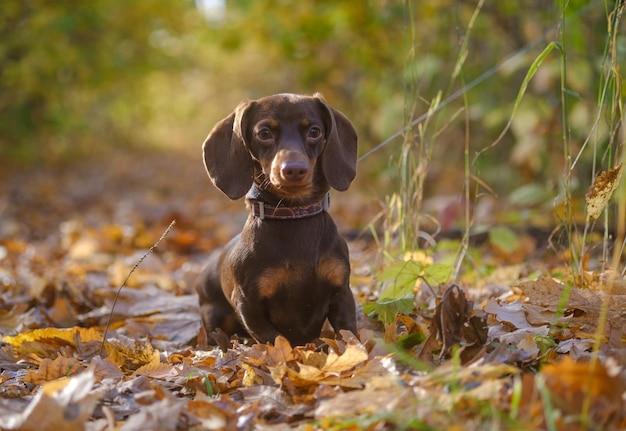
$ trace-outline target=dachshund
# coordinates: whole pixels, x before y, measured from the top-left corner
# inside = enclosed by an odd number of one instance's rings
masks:
[[[357,133],[349,120],[340,112],[329,105],[320,94],[309,96],[290,94],[278,94],[256,100],[241,102],[236,109],[213,128],[203,144],[204,165],[212,183],[230,199],[235,200],[245,196],[249,214],[242,231],[224,247],[211,255],[197,282],[201,315],[206,332],[216,340],[220,330],[229,335],[246,332],[260,343],[273,342],[278,335],[284,336],[293,345],[300,345],[317,340],[327,318],[338,336],[341,329],[356,333],[355,301],[349,286],[350,267],[348,248],[328,212],[330,187],[343,192],[347,189],[356,175],[357,149]]]

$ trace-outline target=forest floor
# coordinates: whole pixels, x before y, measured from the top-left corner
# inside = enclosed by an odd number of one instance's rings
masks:
[[[360,312],[358,336],[347,334],[339,341],[324,333],[322,345],[291,346],[281,337],[271,346],[236,338],[226,351],[206,346],[192,284],[208,254],[240,231],[246,216],[243,201],[230,202],[213,187],[204,171],[199,154],[130,151],[57,166],[0,167],[0,430],[272,429],[447,429],[451,430],[626,429],[626,372],[626,280],[591,257],[577,284],[567,274],[567,247],[550,251],[545,242],[529,232],[519,232],[515,247],[508,249],[495,241],[478,243],[470,256],[473,275],[454,285],[428,287],[419,282],[410,289],[413,313],[398,314],[385,324]],[[362,305],[379,299],[381,279],[376,272],[381,254],[366,225],[378,215],[383,197],[360,188],[333,195],[331,213],[349,240],[353,273],[351,282],[356,299]],[[410,259],[431,263],[448,258],[442,248],[436,254],[418,253]],[[134,267],[174,221],[175,225],[133,272]],[[111,324],[103,345],[104,329],[110,318]]]

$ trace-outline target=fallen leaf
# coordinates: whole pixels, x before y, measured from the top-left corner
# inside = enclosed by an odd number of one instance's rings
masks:
[[[543,406],[549,402],[553,410],[561,413],[553,414],[550,420],[555,421],[558,429],[578,429],[581,424],[581,415],[586,404],[587,408],[584,418],[599,429],[620,429],[626,417],[622,396],[626,388],[624,381],[618,376],[611,376],[601,362],[594,363],[582,361],[577,362],[567,356],[560,361],[544,366],[538,376],[531,380],[528,376],[524,380],[521,411],[525,414],[529,414],[541,418],[544,411]],[[541,392],[537,388],[537,378],[543,379],[546,388],[549,392],[550,400],[543,400]]]
[[[68,377],[82,372],[84,369],[80,362],[74,358],[67,358],[60,355],[54,360],[45,357],[39,365],[39,369],[35,372],[29,372],[24,378],[24,382],[32,383],[38,385],[49,381]]]
[[[185,408],[188,414],[194,419],[199,422],[200,426],[204,429],[212,430],[231,429],[236,429],[237,417],[237,412],[231,406],[212,400],[191,400],[186,404]]]
[[[123,377],[123,373],[118,365],[110,358],[104,358],[104,359],[99,356],[94,356],[89,364],[89,368],[94,374],[99,381],[106,379],[111,379],[118,380]]]
[[[437,349],[437,344],[435,340],[439,341],[442,347],[439,356],[440,360],[450,355],[453,346],[459,345],[462,339],[472,345],[486,341],[485,331],[479,319],[475,319],[469,324],[473,307],[473,302],[467,300],[465,293],[458,285],[451,285],[444,293],[442,298],[437,305],[430,326],[430,334],[421,349],[420,357],[425,358]],[[469,336],[469,340],[465,336],[466,332]]]
[[[384,387],[377,386],[367,387],[361,391],[356,391],[340,394],[331,399],[321,401],[315,411],[315,419],[320,420],[327,418],[352,418],[362,415],[370,415],[372,416],[398,413],[405,410],[410,406],[419,404],[412,389],[400,385],[396,382],[390,383]]]
[[[267,364],[272,365],[290,361],[295,358],[292,347],[289,342],[286,338],[282,336],[278,336],[275,340],[274,344],[268,346],[267,351],[268,358],[267,359]]]
[[[105,344],[105,348],[108,355],[115,363],[123,369],[137,370],[144,365],[149,364],[160,364],[160,355],[159,351],[153,348],[147,339],[144,343],[132,340],[125,340],[121,338],[108,338]]]
[[[175,431],[180,428],[179,424],[181,412],[183,408],[183,402],[168,394],[169,395],[150,404],[142,407],[137,413],[129,417],[119,429],[122,431],[133,431],[142,429],[149,430]]]
[[[158,379],[164,379],[168,377],[174,377],[178,375],[176,369],[170,364],[152,361],[152,362],[145,364],[138,368],[134,371],[133,375],[142,375]]]
[[[92,390],[95,380],[94,374],[88,370],[73,377],[44,384],[33,400],[22,413],[3,417],[2,429],[7,430],[34,431],[80,431],[84,430],[87,422],[101,396],[101,392]]]
[[[526,317],[522,303],[517,301],[510,303],[502,302],[492,298],[487,303],[483,309],[488,313],[493,314],[498,321],[506,324],[515,329],[519,329],[531,327]]]
[[[32,354],[39,358],[47,358],[56,357],[60,349],[64,347],[71,347],[78,350],[77,340],[86,343],[93,341],[100,341],[102,338],[102,334],[99,330],[91,328],[82,328],[76,327],[67,329],[52,328],[38,329],[13,336],[8,336],[1,338],[4,342],[12,346],[19,357],[26,357]]]
[[[321,371],[327,375],[334,374],[340,375],[338,374],[349,371],[355,367],[368,359],[368,355],[363,345],[350,344],[347,347],[343,354],[339,355],[334,352],[330,352],[324,365]]]

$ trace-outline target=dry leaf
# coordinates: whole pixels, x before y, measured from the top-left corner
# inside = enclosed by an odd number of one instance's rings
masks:
[[[273,345],[269,345],[267,350],[268,354],[267,362],[269,366],[270,365],[277,364],[290,361],[294,359],[295,357],[293,353],[293,350],[289,342],[286,338],[282,336],[277,336]]]
[[[83,431],[87,421],[91,415],[101,395],[99,391],[92,391],[95,380],[93,372],[87,371],[73,377],[44,384],[40,391],[24,411],[19,414],[3,417],[2,429],[7,430],[34,431]]]
[[[69,328],[65,329],[53,328],[48,328],[44,329],[36,329],[32,331],[19,334],[13,337],[2,337],[2,341],[12,346],[18,352],[22,354],[34,351],[46,350],[56,348],[58,352],[59,347],[64,345],[71,346],[75,344],[77,334],[83,342],[95,340],[102,340],[102,332],[96,329],[90,328]],[[43,347],[36,347],[39,343]]]
[[[213,430],[230,429],[236,429],[237,417],[236,411],[225,406],[221,403],[214,402],[210,402],[206,400],[192,400],[187,403],[186,406],[187,413],[195,419],[199,421],[203,429]]]
[[[48,358],[44,358],[40,364],[39,369],[35,372],[30,372],[25,376],[24,381],[38,385],[43,383],[61,378],[65,378],[83,371],[84,369],[80,362],[74,358],[67,358],[60,355],[56,359],[52,360]]]
[[[165,379],[169,377],[174,377],[178,375],[177,371],[173,366],[169,364],[152,361],[152,362],[143,365],[136,370],[133,374],[134,376],[142,375],[158,379]]]
[[[302,354],[302,361],[294,364],[283,362],[273,367],[269,367],[273,380],[279,384],[283,384],[286,377],[295,388],[302,388],[322,384],[350,387],[362,387],[362,381],[353,380],[354,368],[366,361],[368,357],[365,347],[359,344],[349,344],[342,355],[332,352],[327,355],[320,352],[307,352]]]
[[[183,402],[168,394],[169,395],[149,405],[142,407],[137,414],[131,415],[119,429],[121,431],[150,430],[175,431],[179,428],[179,420],[181,411],[183,407]]]
[[[68,346],[76,348],[76,339],[86,342],[102,339],[102,333],[98,330],[91,328],[76,328],[62,329],[54,328],[38,329],[13,336],[7,336],[2,338],[3,341],[13,347],[18,355],[23,356],[34,354],[42,358],[47,357],[56,357],[59,350],[63,347]]]
[[[463,290],[458,285],[451,285],[444,293],[442,298],[437,305],[430,326],[430,334],[422,346],[420,357],[427,359],[438,347],[437,341],[441,342],[440,360],[449,356],[453,346],[460,344],[461,340],[465,338],[469,345],[478,345],[486,340],[486,331],[481,318],[470,320],[474,302],[468,301]],[[469,340],[464,336],[469,334]]]
[[[108,357],[103,359],[99,355],[92,358],[90,363],[89,368],[94,374],[99,381],[106,379],[112,379],[117,380],[122,378],[123,373],[118,365],[114,363],[112,359]]]
[[[488,313],[493,314],[498,321],[506,324],[515,329],[519,329],[531,327],[531,326],[527,320],[524,310],[523,304],[519,302],[506,303],[502,303],[496,299],[489,299],[484,309]]]
[[[344,353],[340,355],[334,352],[329,353],[325,364],[321,371],[328,375],[333,374],[340,374],[349,371],[356,366],[360,364],[368,359],[368,355],[365,349],[362,345],[356,345],[352,344],[348,345]]]
[[[620,183],[622,175],[622,165],[620,164],[612,169],[601,173],[595,178],[585,197],[587,214],[594,219],[598,218],[608,203],[608,202]]]
[[[319,420],[327,418],[352,418],[362,415],[366,415],[370,416],[390,414],[399,414],[408,407],[417,406],[419,402],[416,398],[414,392],[409,388],[401,386],[397,384],[382,389],[378,387],[368,388],[361,391],[356,391],[340,394],[331,399],[321,401],[315,411],[315,418]]]
[[[124,369],[136,370],[142,366],[148,364],[160,364],[160,354],[158,350],[154,349],[147,339],[145,344],[138,341],[125,341],[121,339],[109,338],[105,344],[105,348],[108,355],[117,365]]]
[[[622,395],[626,389],[624,381],[618,376],[611,376],[602,363],[596,361],[595,366],[587,362],[577,362],[567,356],[558,363],[545,365],[540,373],[550,394],[550,403],[554,409],[560,410],[562,414],[554,415],[560,429],[577,429],[584,404],[589,401],[588,419],[600,429],[620,429],[626,415],[623,404]],[[532,382],[527,380],[525,384],[523,399],[523,411],[530,414],[541,414],[543,410],[541,401]]]

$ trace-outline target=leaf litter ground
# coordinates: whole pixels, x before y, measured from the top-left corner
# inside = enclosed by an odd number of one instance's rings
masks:
[[[512,249],[504,252],[496,240],[483,246],[481,266],[493,268],[469,282],[430,288],[418,283],[409,293],[411,307],[419,311],[397,315],[385,324],[360,314],[358,337],[346,333],[341,341],[324,332],[320,343],[294,347],[281,337],[271,346],[235,339],[226,351],[206,346],[192,284],[210,250],[224,243],[241,228],[245,217],[242,202],[232,203],[220,197],[210,185],[196,156],[129,153],[69,166],[2,170],[0,210],[0,430],[270,429],[585,429],[625,429],[626,423],[624,404],[625,381],[626,281],[617,276],[612,292],[606,292],[607,271],[588,271],[585,289],[578,289],[549,276],[557,264],[535,249],[521,253]],[[350,234],[354,293],[360,304],[375,300],[380,292],[372,270],[377,254],[373,243]],[[345,231],[373,220],[372,205],[357,190],[334,198],[332,214]],[[101,343],[117,290],[135,264],[175,218],[177,225],[160,246],[143,261],[122,289],[111,318],[107,342]],[[596,344],[598,355],[590,354]]]

